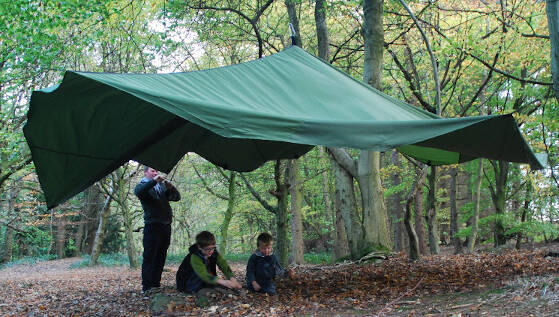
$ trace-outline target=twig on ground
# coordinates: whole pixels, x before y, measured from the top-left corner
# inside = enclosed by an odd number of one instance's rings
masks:
[[[426,277],[422,277],[414,287],[403,294],[395,299],[386,304],[378,313],[379,314],[380,314],[385,310],[396,303],[397,302],[401,299],[409,294],[415,290],[421,283],[424,279]]]

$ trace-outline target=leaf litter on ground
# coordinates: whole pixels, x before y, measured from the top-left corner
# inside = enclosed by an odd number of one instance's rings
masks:
[[[486,252],[464,255],[440,255],[426,257],[411,263],[403,253],[391,256],[379,263],[340,263],[326,266],[300,265],[295,267],[296,278],[277,281],[278,295],[271,296],[246,292],[216,293],[208,297],[209,303],[203,307],[197,305],[195,296],[176,292],[174,285],[177,266],[168,266],[163,274],[162,288],[152,295],[144,296],[140,291],[141,269],[129,269],[125,267],[103,267],[69,268],[78,258],[48,261],[24,266],[12,266],[0,270],[0,315],[7,316],[35,315],[48,316],[149,316],[154,314],[173,315],[267,316],[306,315],[356,315],[371,316],[448,315],[474,314],[522,316],[526,313],[534,315],[553,315],[559,306],[559,258],[545,257],[545,250],[509,250],[499,253]],[[244,264],[232,264],[237,280],[244,281]],[[165,299],[163,306],[154,307],[154,297]]]

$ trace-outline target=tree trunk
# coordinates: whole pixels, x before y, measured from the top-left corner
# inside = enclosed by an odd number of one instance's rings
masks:
[[[529,206],[532,200],[533,187],[531,182],[530,175],[528,175],[526,185],[526,190],[525,194],[524,205],[522,209],[521,217],[520,221],[522,223],[526,222]],[[521,247],[521,243],[523,236],[522,232],[517,233],[517,238],[515,247],[518,251]]]
[[[425,236],[426,236],[425,231],[424,217],[423,206],[423,187],[419,186],[415,194],[414,202],[415,216],[415,231],[417,235],[418,240],[419,248],[421,255],[425,255],[429,254]]]
[[[349,250],[352,259],[358,259],[360,256],[360,244],[362,233],[362,229],[361,222],[357,214],[357,203],[356,203],[354,186],[352,176],[343,168],[338,163],[333,157],[331,160],[331,164],[334,174],[335,181],[336,213],[337,215],[341,215],[344,224],[347,237]]]
[[[110,205],[112,200],[112,196],[108,195],[105,199],[105,201],[99,217],[99,222],[95,236],[94,242],[92,248],[89,265],[92,266],[97,264],[99,255],[100,255],[104,237],[106,225],[110,214]],[[111,194],[113,192],[111,187]]]
[[[288,206],[288,186],[285,184],[281,184],[278,188],[277,198],[278,202],[278,206],[276,215],[277,237],[276,249],[280,263],[284,266],[286,266],[288,262]]]
[[[292,0],[285,0],[285,4],[287,9],[290,23],[293,25],[294,30],[295,34],[291,36],[294,40],[293,44],[297,46],[302,47],[302,43],[301,38],[299,32],[299,25],[295,3],[298,1]]]
[[[361,190],[363,210],[364,242],[366,244],[363,251],[370,248],[375,249],[390,250],[391,246],[388,228],[388,220],[387,211],[385,207],[382,186],[380,178],[380,153],[371,151],[361,151],[358,161],[357,179]],[[364,47],[364,56],[363,81],[375,88],[381,90],[384,36],[383,25],[383,0],[364,0],[363,4],[364,20],[363,25]]]
[[[355,214],[356,210],[355,195],[351,175],[338,164],[333,157],[330,157],[330,161],[333,171],[343,178],[336,181],[336,205],[333,209],[335,226],[335,237],[334,258],[338,259],[347,255],[350,249],[348,239],[348,235],[349,231],[346,231],[346,224],[344,220],[344,212],[349,220],[351,214]],[[318,46],[318,56],[329,63],[329,39],[326,21],[326,15],[325,0],[316,0],[314,13]],[[326,212],[332,209],[328,187],[327,172],[322,172],[324,199]],[[324,152],[323,148],[319,147],[321,158]],[[338,191],[338,186],[344,186],[344,189]]]
[[[496,214],[496,218],[494,224],[494,246],[496,247],[501,246],[506,244],[505,229],[503,223],[503,218],[505,214],[506,205],[506,186],[508,178],[508,174],[510,163],[503,161],[493,162],[495,174],[495,189],[491,188],[491,194]]]
[[[457,194],[457,170],[455,167],[450,169],[450,174],[451,178],[450,183],[450,188],[449,199],[451,215],[450,228],[450,235],[452,243],[454,247],[454,253],[458,254],[462,253],[462,242],[459,237],[456,236],[458,231],[458,217],[457,202],[456,198]]]
[[[478,166],[476,174],[475,186],[474,211],[471,220],[471,229],[469,237],[467,241],[467,253],[473,253],[477,237],[478,225],[480,211],[481,193],[481,188],[483,169],[483,159],[480,158],[478,162]]]
[[[422,186],[426,173],[426,166],[419,176],[418,175],[406,200],[404,218],[404,223],[408,237],[409,241],[409,251],[408,255],[410,260],[414,261],[419,259],[420,257],[419,241],[415,230],[411,223],[411,205],[414,198],[417,199],[417,193]]]
[[[61,259],[65,257],[65,246],[66,238],[65,240],[66,232],[66,220],[64,215],[59,216],[61,217],[55,217],[56,221],[56,252],[58,259]]]
[[[405,225],[403,221],[404,217],[404,211],[402,207],[402,203],[407,201],[401,196],[403,195],[399,192],[392,195],[391,204],[392,206],[388,208],[393,210],[393,216],[394,220],[392,226],[394,234],[394,248],[396,251],[400,251],[408,249],[408,243],[407,236],[405,233]],[[399,159],[399,155],[397,151],[393,149],[392,153],[391,158],[392,163],[399,171],[401,167]],[[392,175],[392,186],[397,187],[401,184],[402,180],[399,172],[394,172]],[[410,202],[409,210],[410,214],[409,217],[411,217],[411,201],[413,200],[413,196]],[[411,219],[407,219],[410,220],[409,226],[411,224]],[[414,237],[417,239],[417,236]],[[415,236],[415,230],[414,233]]]
[[[436,200],[436,192],[437,170],[436,166],[431,166],[431,172],[428,177],[429,183],[429,188],[427,200],[427,211],[428,231],[429,249],[432,254],[439,254],[440,251],[439,246],[439,238],[437,221]]]
[[[103,198],[98,186],[96,185],[92,185],[86,190],[86,194],[84,197],[84,210],[83,212],[85,216],[84,233],[80,247],[83,253],[91,254],[97,229],[100,215],[103,213],[101,212],[103,205]]]
[[[4,241],[4,252],[1,263],[11,262],[13,253],[12,254],[13,244],[14,230],[11,226],[6,226]],[[15,201],[18,195],[18,190],[15,188],[11,188],[13,189],[8,190],[8,195],[6,205],[7,203],[7,219],[11,219],[16,214],[15,205]]]
[[[229,226],[233,216],[234,216],[237,197],[236,188],[236,177],[237,173],[232,171],[230,173],[228,191],[228,206],[223,219],[221,227],[221,239],[220,252],[223,256],[227,254],[227,248],[228,232]]]
[[[327,26],[326,21],[326,17],[325,0],[315,0],[315,8],[314,15],[315,17],[316,31],[318,42],[318,56],[329,63],[329,52],[328,48],[329,44],[329,39]]]
[[[286,174],[289,181],[289,188],[291,200],[291,211],[292,251],[292,262],[296,264],[300,264],[304,263],[304,253],[303,234],[301,210],[301,206],[302,196],[300,190],[300,180],[297,172],[298,170],[298,160],[289,160],[287,164]]]
[[[80,255],[82,251],[81,248],[83,237],[84,227],[85,229],[84,220],[85,222],[83,215],[82,215],[78,218],[80,218],[79,223],[74,236],[74,240],[75,248],[73,252],[73,256],[75,257]]]
[[[125,232],[127,244],[127,253],[129,261],[130,268],[135,268],[139,267],[139,263],[137,255],[137,250],[134,239],[133,234],[133,217],[130,209],[127,205],[123,210]]]

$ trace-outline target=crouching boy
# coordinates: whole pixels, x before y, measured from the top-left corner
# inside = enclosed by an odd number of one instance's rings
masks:
[[[285,269],[281,266],[277,258],[273,253],[273,237],[268,233],[261,233],[257,238],[257,250],[250,257],[247,265],[246,276],[247,287],[249,290],[273,295],[277,293],[273,279],[277,276],[284,277],[288,276],[293,278],[293,271]]]
[[[211,288],[217,285],[232,289],[241,289],[242,285],[233,278],[233,273],[226,261],[216,250],[216,245],[215,236],[211,233],[207,231],[202,231],[196,237],[196,243],[189,248],[189,253],[182,262],[177,272],[176,277],[177,288],[179,292],[195,293],[204,288]],[[227,279],[221,279],[217,277],[216,265],[222,272]]]

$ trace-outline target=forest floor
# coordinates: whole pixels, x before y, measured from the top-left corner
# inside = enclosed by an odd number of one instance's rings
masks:
[[[210,296],[210,303],[202,308],[193,296],[175,292],[175,275],[178,265],[168,265],[164,271],[161,291],[147,296],[140,292],[140,269],[130,269],[121,266],[73,268],[72,264],[83,260],[74,258],[8,266],[0,270],[0,316],[145,316],[154,315],[179,316],[392,316],[559,316],[559,257],[545,257],[548,251],[559,251],[559,242],[527,250],[501,249],[469,255],[442,255],[427,257],[410,263],[404,255],[396,255],[376,264],[343,263],[325,266],[311,265],[295,267],[296,279],[277,281],[279,295],[271,296],[243,292]],[[231,263],[239,281],[244,280],[244,263]]]

